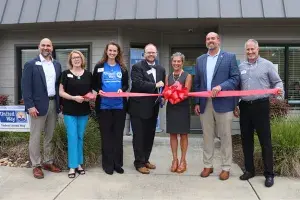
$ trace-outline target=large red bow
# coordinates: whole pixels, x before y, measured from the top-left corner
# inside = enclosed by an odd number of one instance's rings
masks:
[[[162,94],[166,100],[167,100],[172,104],[176,104],[182,101],[188,97],[188,89],[186,87],[182,87],[182,85],[177,81],[172,85],[170,86],[166,85]]]

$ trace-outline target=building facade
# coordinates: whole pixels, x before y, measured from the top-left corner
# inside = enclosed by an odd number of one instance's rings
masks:
[[[90,72],[102,56],[106,44],[110,41],[116,41],[122,46],[129,71],[130,67],[131,49],[141,49],[148,43],[153,43],[158,47],[159,55],[159,61],[165,68],[167,73],[171,73],[170,56],[176,51],[182,52],[187,57],[184,69],[193,74],[194,67],[196,58],[207,51],[205,45],[205,35],[211,31],[217,32],[221,35],[222,49],[236,54],[238,62],[244,62],[244,44],[247,39],[254,38],[260,43],[260,55],[272,61],[284,83],[287,100],[293,108],[297,109],[300,103],[300,13],[297,9],[300,5],[300,1],[295,0],[162,0],[14,0],[0,0],[0,94],[9,95],[11,102],[17,105],[22,97],[20,83],[24,63],[38,54],[37,45],[42,38],[47,37],[53,41],[54,49],[53,55],[62,65],[66,70],[66,61],[68,53],[73,49],[80,49],[86,56]],[[199,118],[192,114],[191,129],[196,132],[201,128]],[[165,107],[160,111],[160,127],[165,130]],[[235,120],[233,129],[238,132],[238,125]]]

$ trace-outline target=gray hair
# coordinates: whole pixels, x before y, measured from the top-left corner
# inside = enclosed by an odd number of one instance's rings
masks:
[[[185,60],[185,58],[184,54],[181,53],[181,52],[178,52],[174,53],[171,57],[171,59],[172,61],[174,57],[181,57],[182,62],[186,61]]]
[[[259,47],[258,41],[254,39],[249,39],[245,42],[245,46],[244,46],[246,50],[246,47],[247,43],[251,42],[254,43],[255,47]]]

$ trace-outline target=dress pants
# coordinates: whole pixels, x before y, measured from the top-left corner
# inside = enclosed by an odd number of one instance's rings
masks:
[[[68,167],[71,168],[77,168],[79,164],[80,165],[83,164],[83,142],[85,130],[88,120],[88,115],[82,116],[78,116],[64,115],[64,120],[67,131],[68,145]]]
[[[273,154],[271,141],[270,118],[269,114],[270,112],[269,98],[265,99],[259,100],[253,102],[249,102],[241,101],[239,105],[240,111],[240,124],[242,143],[244,155],[245,167],[246,171],[253,173],[255,172],[254,164],[253,160],[254,144],[254,129],[258,136],[262,151],[262,155],[264,164],[264,170],[265,168],[264,175],[266,177],[274,177],[273,166]]]
[[[45,116],[39,116],[36,118],[30,117],[30,131],[29,148],[29,152],[30,158],[32,165],[32,167],[37,167],[41,165],[41,161],[40,142],[41,132],[44,131],[44,142],[43,140],[44,155],[43,157],[44,163],[52,164],[53,162],[52,147],[52,143],[51,143],[55,128],[57,119],[56,104],[55,100],[49,100],[49,105],[48,110]]]
[[[136,169],[143,167],[145,167],[145,164],[149,162],[149,158],[152,150],[155,133],[157,119],[157,115],[155,115],[148,119],[143,119],[139,117],[131,116],[131,122],[133,134],[133,144],[134,154],[135,158],[134,165]]]
[[[102,149],[102,167],[104,171],[112,172],[114,169],[119,168],[123,166],[123,134],[125,123],[126,115],[126,111],[123,109],[101,109],[98,116],[101,137]]]
[[[220,138],[221,146],[221,159],[222,163],[221,166],[223,171],[229,171],[231,167],[232,161],[232,140],[231,136],[232,130],[232,126],[233,112],[218,113],[214,111],[211,97],[207,99],[207,104],[205,108],[205,112],[202,114],[200,114],[200,118],[203,131],[203,141],[204,145],[203,150],[203,160],[205,168],[213,168],[214,144],[214,140],[216,136]]]

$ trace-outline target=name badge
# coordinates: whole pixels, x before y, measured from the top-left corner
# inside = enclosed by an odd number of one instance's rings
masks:
[[[152,74],[152,70],[148,70],[147,73],[148,75]]]
[[[67,77],[72,78],[73,78],[73,75],[71,74],[67,74]]]
[[[43,64],[39,61],[37,61],[36,60],[35,65],[41,65]]]
[[[248,71],[245,70],[241,71],[242,76],[244,74],[246,74],[246,72]]]
[[[98,74],[100,72],[104,72],[104,68],[98,68],[98,72],[97,70]]]

